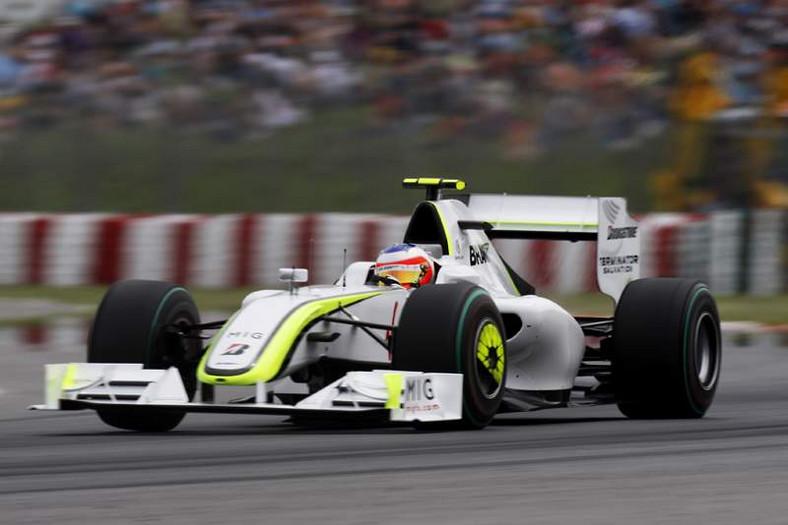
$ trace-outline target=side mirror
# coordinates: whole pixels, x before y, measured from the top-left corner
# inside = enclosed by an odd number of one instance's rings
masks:
[[[297,268],[279,268],[279,276],[278,280],[281,282],[294,283],[304,283],[308,282],[309,278],[309,273],[307,269]]]

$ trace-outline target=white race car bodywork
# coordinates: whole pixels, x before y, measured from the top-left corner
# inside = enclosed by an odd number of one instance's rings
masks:
[[[636,223],[628,216],[623,198],[581,198],[472,195],[464,198],[426,201],[416,207],[404,241],[420,245],[433,254],[439,267],[435,284],[471,282],[488,292],[504,319],[508,369],[504,388],[525,409],[524,399],[540,399],[532,394],[569,393],[575,383],[587,347],[580,322],[556,303],[536,295],[506,265],[492,243],[493,238],[538,238],[597,241],[597,276],[600,289],[616,301],[627,283],[639,277],[639,248]],[[336,393],[354,392],[360,397],[350,404],[350,409],[360,409],[359,399],[367,399],[367,405],[400,409],[418,387],[394,389],[390,381],[408,381],[418,373],[399,373],[399,379],[391,379],[391,341],[411,291],[398,286],[381,285],[370,279],[373,260],[351,263],[334,284],[254,292],[244,299],[240,310],[230,318],[211,342],[197,369],[198,380],[205,385],[257,386],[256,407],[272,413],[341,408]],[[406,415],[391,413],[392,420],[459,419],[462,387],[456,381],[460,374],[430,374],[431,396],[420,396],[426,402]],[[314,387],[303,374],[312,366],[328,360],[348,364],[346,374]],[[50,371],[48,403],[41,408],[57,408],[57,399],[76,401],[83,386],[52,386],[64,368]],[[93,363],[73,370],[111,386],[106,375],[120,369]],[[301,401],[281,410],[271,403],[270,393],[302,395]],[[136,399],[160,407],[162,400],[138,392]],[[122,370],[132,375],[143,372],[139,366]],[[187,403],[192,411],[200,411],[204,404]],[[425,414],[424,406],[437,406],[432,416]],[[115,397],[102,401],[93,403],[119,403]],[[437,396],[445,403],[429,404]],[[366,380],[372,387],[359,388]],[[535,401],[534,407],[546,406]]]
[[[529,391],[558,391],[571,389],[585,351],[584,334],[575,318],[554,302],[535,295],[521,296],[505,264],[483,229],[463,229],[460,225],[479,221],[469,207],[459,200],[442,200],[421,204],[434,207],[443,227],[448,251],[436,259],[440,267],[435,284],[465,281],[478,285],[490,294],[502,315],[516,317],[517,331],[505,334],[508,364],[507,389]],[[244,372],[259,358],[279,323],[299,305],[329,298],[354,298],[370,296],[345,308],[350,314],[369,323],[397,325],[409,292],[404,289],[367,284],[372,261],[352,263],[334,285],[305,287],[291,293],[286,291],[265,291],[253,293],[244,300],[242,308],[210,348],[201,370],[201,380],[206,382],[235,384],[232,371]],[[357,327],[319,321],[307,329],[282,369],[269,373],[264,380],[287,376],[308,364],[325,357],[381,364],[391,363],[388,352]],[[615,204],[620,211],[617,218],[623,225],[607,227],[633,227],[622,199],[581,199],[582,219],[562,222],[552,228],[568,228],[576,224],[596,235],[599,208]],[[627,281],[637,277],[637,247],[628,246],[629,260],[636,260],[631,271],[600,275],[598,282],[612,294],[620,293]],[[308,333],[328,331],[340,334],[333,342],[309,341]],[[621,250],[621,245],[610,246],[606,227],[599,241],[600,253]],[[558,198],[560,202],[559,214],[580,207],[569,198]],[[540,220],[534,222],[543,229],[549,226],[542,202],[537,202]],[[226,355],[241,344],[250,345],[251,349],[237,356]],[[490,207],[495,199],[490,196],[483,196],[483,206]],[[514,202],[516,206],[534,207],[530,203]],[[211,375],[220,368],[227,376]],[[501,201],[524,199],[520,197],[511,197]]]

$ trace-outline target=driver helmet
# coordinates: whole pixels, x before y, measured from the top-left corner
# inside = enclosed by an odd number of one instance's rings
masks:
[[[436,272],[434,262],[425,250],[413,244],[405,243],[403,244],[396,244],[384,249],[379,254],[375,266],[375,275],[382,277],[395,278],[404,288],[420,287],[433,281]]]

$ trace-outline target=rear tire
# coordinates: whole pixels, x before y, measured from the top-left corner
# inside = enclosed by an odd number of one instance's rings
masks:
[[[394,369],[426,372],[463,373],[463,412],[462,427],[479,429],[487,426],[499,409],[503,395],[506,373],[505,344],[503,321],[495,303],[485,291],[469,282],[425,286],[414,291],[407,300],[396,332],[392,364]]]
[[[701,418],[712,404],[719,380],[722,354],[719,314],[713,297],[707,286],[699,281],[687,279],[643,279],[631,282],[624,291],[616,308],[613,341],[613,383],[618,406],[622,413],[631,418]]]
[[[192,297],[186,289],[167,282],[137,280],[118,282],[109,288],[100,305],[93,323],[88,346],[88,362],[99,363],[142,363],[145,368],[164,369],[175,366],[180,372],[187,395],[192,399],[196,390],[196,365],[202,353],[202,345],[199,339],[183,339],[166,328],[175,325],[192,325],[200,323],[199,311]],[[185,416],[185,412],[170,412],[140,411],[133,409],[103,409],[98,411],[99,418],[109,425],[121,429],[148,432],[163,432],[175,428]]]

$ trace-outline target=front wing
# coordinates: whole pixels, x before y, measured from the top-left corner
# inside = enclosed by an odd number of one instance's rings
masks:
[[[44,404],[31,406],[33,410],[131,409],[136,410],[280,415],[303,418],[381,420],[408,422],[419,421],[426,422],[459,420],[462,416],[462,374],[454,374],[383,370],[367,372],[351,372],[326,387],[293,405],[266,402],[266,384],[256,384],[256,394],[249,402],[220,404],[189,402],[179,371],[172,367],[167,370],[144,369],[142,364],[71,363],[46,365],[46,391]]]

